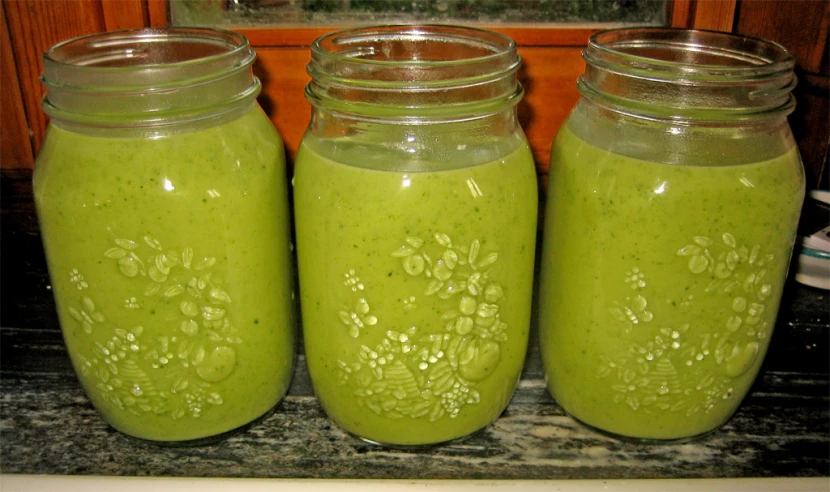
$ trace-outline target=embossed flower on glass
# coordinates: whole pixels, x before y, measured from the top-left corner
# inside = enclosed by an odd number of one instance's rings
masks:
[[[338,374],[338,383],[344,384],[349,381],[350,375],[360,370],[360,364],[358,363],[347,364],[347,363],[341,360],[337,360],[337,364],[339,369]]]
[[[105,316],[100,312],[96,310],[95,304],[90,297],[84,296],[81,300],[79,307],[69,307],[68,309],[70,316],[80,323],[83,330],[86,334],[91,334],[93,330],[93,326],[98,323],[105,323]]]
[[[361,291],[365,289],[365,285],[360,281],[360,277],[356,275],[355,269],[354,271],[353,269],[348,272],[344,274],[344,285],[350,288],[352,292]]]
[[[371,309],[365,298],[360,298],[356,303],[353,310],[340,310],[338,313],[341,321],[348,329],[349,336],[353,338],[358,338],[360,334],[360,330],[368,326],[373,326],[377,324],[378,320],[376,316],[371,313]]]
[[[101,392],[101,397],[106,401],[113,403],[122,410],[126,408],[126,406],[119,395],[123,387],[123,382],[119,379],[106,377],[104,378],[100,378],[95,387]]]
[[[639,290],[644,288],[647,286],[644,273],[641,272],[639,268],[635,267],[627,273],[624,282],[630,286],[632,290]]]
[[[412,327],[402,333],[391,330],[387,331],[387,338],[392,341],[393,345],[397,343],[400,347],[400,353],[406,354],[410,353],[413,347],[412,342],[413,342],[412,338],[417,331],[417,327]]]
[[[638,380],[622,384],[613,385],[612,389],[617,393],[614,397],[614,402],[619,403],[624,401],[631,409],[635,410],[639,409],[641,404],[640,400],[639,391],[647,386],[647,380],[643,378]]]
[[[115,238],[113,247],[104,252],[104,257],[114,260],[118,271],[128,279],[149,281],[144,289],[125,299],[123,305],[112,308],[136,311],[143,307],[154,314],[159,305],[150,299],[155,295],[164,300],[170,311],[159,315],[162,323],[174,323],[180,334],[142,339],[145,329],[141,326],[125,328],[109,324],[90,296],[81,297],[78,307],[69,308],[70,315],[80,323],[84,332],[92,334],[95,324],[107,330],[102,341],[95,341],[90,353],[81,355],[83,376],[91,378],[106,400],[114,403],[118,408],[134,413],[150,412],[181,418],[187,415],[197,419],[206,407],[223,404],[223,396],[210,390],[211,384],[226,379],[236,367],[237,352],[228,345],[242,343],[228,313],[233,300],[212,269],[218,263],[215,257],[196,257],[192,248],[186,247],[179,251],[165,250],[160,242],[149,234],[137,239]],[[72,270],[70,280],[81,290],[94,290],[77,270]],[[166,378],[154,380],[147,372],[164,369]],[[149,368],[142,367],[141,360],[149,362]]]
[[[628,333],[637,325],[641,323],[648,323],[652,321],[654,317],[653,313],[647,310],[648,306],[648,300],[642,295],[638,295],[633,297],[626,297],[624,303],[615,302],[610,310],[611,316],[623,323],[625,332]]]
[[[140,274],[145,277],[147,275],[145,264],[134,251],[138,248],[138,244],[134,241],[127,239],[118,238],[114,239],[116,246],[103,253],[107,258],[118,259],[118,266],[121,273],[128,277],[134,277]]]
[[[481,397],[475,385],[492,373],[502,357],[499,343],[507,340],[506,325],[500,318],[500,304],[505,298],[504,288],[489,277],[488,270],[499,259],[496,252],[482,253],[480,241],[474,239],[468,246],[456,245],[448,235],[436,232],[428,242],[418,236],[408,236],[390,256],[398,260],[404,274],[424,280],[424,291],[402,295],[400,309],[411,312],[423,305],[444,310],[440,318],[445,327],[444,333],[419,333],[418,327],[387,329],[385,337],[373,347],[361,345],[355,361],[337,360],[339,384],[351,384],[358,402],[379,415],[394,419],[424,417],[433,422],[444,417],[455,418],[466,404],[479,404]],[[383,325],[372,312],[366,287],[353,269],[344,274],[344,286],[358,296],[352,297],[354,307],[340,309],[337,316],[352,338],[357,338],[366,327]],[[424,295],[418,301],[415,294]]]
[[[757,339],[767,337],[771,328],[765,316],[767,310],[766,301],[772,294],[765,266],[775,258],[762,252],[761,246],[744,246],[731,234],[725,233],[715,237],[697,236],[675,253],[693,279],[685,295],[677,300],[666,299],[667,306],[675,306],[681,313],[690,311],[696,303],[711,299],[723,299],[725,308],[720,312],[724,330],[695,329],[695,324],[700,321],[691,317],[676,327],[662,327],[646,342],[632,340],[628,353],[618,357],[602,356],[602,364],[595,375],[600,379],[612,378],[611,389],[617,393],[615,400],[635,410],[653,405],[660,410],[679,411],[689,416],[700,411],[709,412],[731,397],[734,391],[732,381],[746,372],[757,362],[760,349]],[[645,273],[636,267],[626,272],[623,281],[638,293],[612,305],[610,315],[624,325],[626,335],[637,325],[654,320],[646,296],[654,299],[653,286],[645,283]]]
[[[144,358],[152,361],[151,366],[156,369],[167,366],[171,362],[176,359],[171,346],[169,337],[159,337],[154,340],[154,346],[150,347],[144,356]]]
[[[388,348],[381,345],[378,348],[379,351],[373,350],[363,344],[360,349],[358,357],[361,363],[369,367],[377,379],[383,379],[383,368],[394,359],[394,352],[388,350]]]
[[[124,360],[132,353],[139,352],[141,348],[139,344],[138,338],[143,331],[143,326],[137,326],[128,331],[118,328],[114,328],[114,335],[104,344],[99,342],[95,342],[93,351],[99,361],[103,362],[114,376],[119,374],[118,363]]]
[[[216,259],[212,257],[195,258],[194,249],[187,247],[182,249],[180,254],[171,250],[165,253],[160,242],[151,236],[145,235],[142,242],[154,252],[144,261],[136,253],[141,243],[126,239],[115,239],[117,246],[105,252],[105,256],[119,259],[119,266],[124,274],[129,277],[140,275],[149,277],[151,281],[143,292],[144,296],[154,296],[158,294],[167,299],[185,296],[178,304],[178,313],[186,319],[178,323],[181,332],[189,336],[197,336],[203,328],[207,337],[215,342],[224,339],[231,343],[241,343],[240,338],[229,334],[235,330],[228,322],[226,305],[233,303],[231,297],[222,287],[209,270],[216,264]],[[129,263],[134,263],[140,267],[133,276],[132,270],[125,272],[121,261],[125,258],[132,258]],[[125,302],[125,307],[134,308],[139,305],[135,296]],[[216,334],[222,330],[227,336]],[[146,264],[150,266],[144,270]]]
[[[751,247],[740,245],[732,234],[723,233],[719,241],[701,236],[693,237],[693,243],[678,250],[677,255],[683,257],[689,257],[689,270],[696,275],[707,271],[713,278],[708,283],[705,289],[706,293],[715,292],[732,296],[732,313],[725,322],[725,327],[731,332],[736,332],[744,326],[748,326],[747,335],[761,339],[769,335],[770,324],[761,320],[766,301],[772,293],[772,286],[766,279],[768,272],[765,266],[774,260],[773,254],[763,254],[760,245],[756,244]]]
[[[75,286],[78,290],[83,290],[89,287],[88,283],[84,279],[83,275],[79,271],[78,269],[72,269],[69,274],[70,279],[70,283]]]

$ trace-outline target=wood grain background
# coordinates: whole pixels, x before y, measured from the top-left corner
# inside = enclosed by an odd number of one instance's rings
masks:
[[[43,92],[39,79],[42,69],[41,53],[57,42],[100,31],[167,24],[167,0],[3,0],[0,4],[0,53],[3,57],[0,84],[2,88],[0,169],[32,169],[48,120],[39,107]],[[830,105],[827,54],[830,1],[821,0],[672,0],[668,17],[672,26],[721,30],[764,37],[785,44],[796,53],[800,83],[797,91],[798,107],[791,120],[807,169],[809,188],[828,178],[825,172],[829,134]],[[551,140],[577,99],[575,80],[585,67],[580,54],[589,36],[602,26],[499,25],[485,26],[512,36],[518,43],[525,63],[520,75],[528,93],[520,108],[520,118],[531,144],[542,181],[547,171]],[[314,38],[333,28],[306,27],[242,27],[235,29],[249,37],[259,56],[255,71],[264,81],[260,102],[284,137],[289,158],[293,158],[310,116],[310,109],[301,92],[308,79],[304,68],[309,59],[308,47]]]

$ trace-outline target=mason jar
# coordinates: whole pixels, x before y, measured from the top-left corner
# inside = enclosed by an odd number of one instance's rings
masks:
[[[463,27],[425,25],[369,27],[326,34],[313,43],[306,96],[314,110],[298,154],[294,179],[294,202],[305,352],[314,390],[328,415],[345,430],[369,442],[398,446],[416,446],[446,442],[466,436],[492,423],[506,407],[520,375],[528,340],[537,212],[536,166],[514,110],[523,93],[515,75],[520,63],[514,41],[497,33]]]
[[[35,200],[57,309],[68,352],[87,395],[109,424],[123,433],[147,440],[189,444],[214,439],[266,415],[286,393],[293,366],[294,331],[287,189],[282,140],[255,100],[261,85],[250,69],[256,55],[242,35],[220,30],[175,28],[125,31],[91,35],[56,45],[45,53],[43,81],[47,91],[42,107],[52,119],[33,173]]]
[[[552,150],[539,294],[541,349],[549,391],[568,414],[591,427],[620,437],[660,441],[689,439],[716,429],[730,418],[753,383],[768,348],[793,247],[805,185],[801,161],[786,118],[793,108],[794,57],[782,46],[760,39],[706,31],[639,28],[604,31],[593,36],[584,52],[587,67],[577,84],[582,97],[557,135]]]

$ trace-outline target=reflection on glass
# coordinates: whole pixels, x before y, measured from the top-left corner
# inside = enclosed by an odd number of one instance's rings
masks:
[[[195,25],[342,24],[388,23],[413,21],[439,23],[454,22],[491,24],[504,23],[632,23],[640,25],[666,25],[667,0],[410,0],[170,0],[171,25]]]

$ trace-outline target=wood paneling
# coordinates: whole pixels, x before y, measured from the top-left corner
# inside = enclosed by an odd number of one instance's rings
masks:
[[[674,0],[670,5],[670,17],[669,15],[670,25],[673,27],[687,28],[693,25],[693,21],[695,1],[693,0]]]
[[[827,173],[827,161],[828,147],[830,143],[830,94],[827,77],[811,76],[813,77],[802,77],[795,91],[797,102],[796,109],[789,118],[792,129],[800,150],[806,173],[808,190],[818,187],[823,174]],[[825,187],[827,186],[825,177]]]
[[[576,87],[577,78],[584,72],[584,62],[581,56],[582,48],[553,48],[529,47],[519,49],[525,63],[518,76],[526,91],[525,100],[519,105],[519,119],[526,133],[540,173],[547,173],[552,141],[559,128],[577,101],[579,96]]]
[[[820,72],[825,55],[825,50],[828,40],[828,27],[830,23],[830,3],[826,0],[742,0],[738,7],[738,16],[734,32],[771,39],[782,44],[794,52],[799,67],[805,71],[815,73]]]
[[[805,165],[808,189],[818,186],[822,174],[826,172],[828,147],[830,149],[830,86],[827,67],[828,27],[830,23],[830,2],[826,0],[742,0],[738,5],[735,27],[736,33],[761,37],[780,43],[792,51],[796,58],[796,72],[799,77],[799,83],[794,92],[798,105],[789,119]]]
[[[269,116],[284,139],[289,158],[292,162],[296,154],[300,140],[310,119],[310,105],[303,96],[304,87],[310,80],[304,68],[311,58],[307,48],[297,47],[288,48],[257,48],[258,57],[253,70],[263,83],[263,91],[258,99],[263,108]]]
[[[2,122],[2,130],[0,130],[0,168],[29,168],[33,166],[33,151],[22,97],[15,65],[4,7],[0,2],[0,118]]]
[[[672,5],[671,24],[674,27],[716,30],[728,32],[732,31],[737,2],[737,0],[675,0]]]
[[[59,42],[83,35],[102,31],[106,29],[101,0],[51,0],[49,1],[4,1],[12,48],[16,64],[16,68],[26,114],[32,134],[35,153],[39,148],[46,130],[47,120],[40,107],[40,102],[44,92],[40,83],[39,78],[43,70],[42,55],[44,51]],[[8,123],[3,121],[4,128]]]
[[[107,31],[141,28],[149,25],[149,17],[146,4],[146,0],[101,0],[102,9],[106,28]]]
[[[696,0],[694,22],[691,27],[698,29],[705,29],[730,32],[728,31],[732,31],[737,0]]]
[[[149,20],[149,26],[156,27],[162,27],[168,25],[168,13],[167,4],[168,0],[146,0]]]

